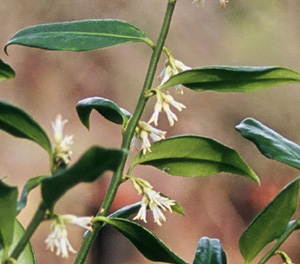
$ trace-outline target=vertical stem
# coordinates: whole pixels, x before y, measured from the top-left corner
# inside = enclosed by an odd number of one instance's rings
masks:
[[[16,261],[26,246],[34,232],[41,222],[44,220],[46,209],[45,205],[42,203],[41,203],[34,216],[32,220],[26,230],[24,234],[15,248],[10,256],[10,258],[16,259]]]
[[[147,98],[145,98],[145,92],[151,88],[153,80],[155,76],[156,71],[158,62],[160,58],[164,45],[165,41],[167,37],[172,17],[176,2],[176,0],[169,0],[160,34],[155,48],[152,55],[143,87],[136,107],[133,115],[128,125],[124,135],[121,148],[129,150],[130,146],[130,143],[134,133],[135,128],[141,116],[146,104]],[[121,182],[124,168],[127,158],[128,157],[124,156],[121,162],[119,168],[115,172],[113,176],[107,192],[101,207],[97,215],[98,216],[107,214],[115,197],[116,193]],[[95,239],[102,226],[101,222],[95,223],[93,232],[88,233],[83,242],[76,259],[74,264],[82,264],[85,260],[93,242]]]

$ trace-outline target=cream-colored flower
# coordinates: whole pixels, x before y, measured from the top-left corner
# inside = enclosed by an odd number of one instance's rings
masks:
[[[88,230],[92,231],[92,228],[91,228],[93,217],[79,217],[72,215],[56,215],[51,224],[50,229],[50,233],[45,242],[48,250],[49,248],[53,253],[56,249],[56,255],[60,255],[64,258],[68,258],[70,252],[75,254],[76,252],[70,243],[68,239],[68,233],[66,228],[65,223],[74,224]]]
[[[187,66],[183,63],[180,61],[175,59],[169,54],[164,67],[162,71],[159,76],[160,81],[161,79],[161,84],[159,85],[163,85],[166,81],[168,81],[170,77],[177,74],[182,71],[190,70],[191,68]],[[177,93],[183,94],[183,90],[182,85],[176,85],[175,88]]]
[[[143,152],[144,156],[145,155],[147,151],[151,152],[151,144],[149,139],[149,135],[154,142],[160,140],[165,139],[166,132],[155,128],[153,127],[149,124],[145,122],[141,121],[140,120],[137,127],[136,127],[134,135],[131,142],[131,149],[137,149],[139,146],[139,141],[141,141],[141,148]]]
[[[60,116],[59,114],[56,119],[52,124],[53,129],[54,133],[54,141],[55,141],[53,154],[54,158],[54,161],[57,168],[62,163],[66,165],[69,164],[71,155],[72,155],[71,146],[73,143],[73,136],[68,136],[70,135],[63,136],[63,130],[64,126],[67,121],[68,120],[62,120],[61,114]]]
[[[166,218],[162,211],[163,210],[164,211],[168,210],[172,213],[172,209],[171,206],[175,205],[175,201],[163,196],[162,196],[157,192],[153,190],[151,185],[151,187],[143,187],[143,197],[141,203],[141,207],[138,213],[134,218],[134,220],[141,220],[147,223],[146,218],[146,211],[148,206],[150,210],[151,210],[153,214],[154,222],[158,224],[160,226],[162,225],[161,221],[166,221]]]
[[[154,107],[154,111],[148,123],[152,123],[153,122],[157,127],[158,123],[158,120],[160,112],[164,111],[167,115],[167,116],[170,126],[174,126],[175,121],[179,121],[176,115],[171,111],[170,106],[171,105],[177,109],[179,111],[181,111],[186,108],[186,106],[174,100],[174,99],[171,95],[162,93],[161,91],[157,90],[156,94],[157,98],[157,101]]]

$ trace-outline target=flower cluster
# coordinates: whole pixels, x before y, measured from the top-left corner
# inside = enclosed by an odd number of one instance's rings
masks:
[[[162,92],[156,89],[156,93],[157,101],[154,107],[154,111],[149,121],[149,123],[154,123],[157,127],[158,123],[158,120],[160,112],[164,111],[167,115],[167,116],[170,126],[174,126],[175,121],[179,121],[176,115],[171,111],[170,106],[171,105],[177,109],[179,111],[181,111],[186,108],[183,104],[176,101],[174,99],[171,95],[167,94],[165,94]]]
[[[168,53],[168,58],[165,63],[165,65],[162,71],[159,76],[160,81],[161,79],[161,84],[159,85],[163,85],[166,81],[168,81],[170,77],[177,74],[182,71],[190,70],[191,68],[185,65],[180,61],[175,59],[169,54]],[[183,90],[182,85],[176,85],[175,88],[177,93],[182,94],[183,94]]]
[[[70,224],[74,224],[88,230],[92,231],[92,226],[91,228],[93,217],[79,217],[72,215],[55,215],[51,224],[50,229],[50,233],[45,241],[47,248],[54,252],[56,248],[56,255],[60,255],[64,258],[68,258],[70,252],[75,254],[76,252],[70,243],[68,239],[68,233],[66,228],[65,223]]]
[[[172,207],[176,204],[175,200],[170,199],[153,190],[153,186],[150,185],[147,181],[140,178],[130,177],[132,176],[127,176],[133,183],[135,188],[138,192],[138,193],[143,195],[141,203],[141,207],[137,215],[132,219],[137,220],[141,220],[147,223],[146,217],[146,213],[148,208],[152,211],[154,220],[155,224],[156,223],[160,226],[162,225],[161,221],[166,221],[166,218],[162,211],[166,211],[169,210],[172,214]]]
[[[166,132],[155,128],[153,127],[149,124],[145,122],[141,121],[140,120],[137,127],[136,127],[134,135],[131,142],[131,149],[133,149],[138,148],[139,144],[139,141],[141,141],[141,148],[143,152],[144,156],[145,155],[147,151],[151,152],[151,144],[149,139],[149,135],[153,141],[158,141],[164,139],[165,139]]]
[[[72,153],[70,146],[73,144],[73,136],[68,136],[70,135],[63,136],[63,130],[64,126],[67,121],[68,120],[62,120],[62,119],[61,115],[58,115],[56,119],[52,124],[53,129],[54,133],[54,141],[55,141],[53,154],[54,158],[54,162],[56,166],[57,167],[58,167],[62,164],[66,165],[69,164]]]

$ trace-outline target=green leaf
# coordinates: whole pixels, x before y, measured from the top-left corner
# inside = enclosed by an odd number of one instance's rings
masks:
[[[207,237],[204,237],[199,240],[197,249],[195,257],[193,264],[225,264],[227,263],[226,256],[221,243],[218,239],[211,239]]]
[[[36,262],[36,260],[31,244],[29,243],[28,242],[26,246],[18,258],[17,263],[20,264],[35,264]],[[14,231],[12,245],[11,245],[9,250],[9,254],[11,254],[13,250],[16,246],[23,235],[25,231],[21,224],[20,224],[18,220],[16,220],[14,226]],[[3,252],[0,248],[0,260],[3,256]]]
[[[14,234],[14,223],[16,218],[17,208],[17,200],[18,192],[17,187],[13,187],[6,184],[1,180],[0,181],[0,244],[4,249],[4,257],[7,257],[7,253],[9,248],[12,243]]]
[[[93,109],[95,110],[104,117],[110,121],[115,123],[118,124],[122,124],[124,125],[131,115],[128,111],[124,109],[119,107],[118,105],[111,101],[107,99],[100,97],[93,97],[91,98],[87,98],[80,101],[78,103],[76,107],[77,112],[79,117],[81,121],[84,125],[86,127],[89,129],[90,125],[89,120],[90,114]]]
[[[40,185],[42,180],[47,177],[50,177],[50,175],[40,175],[42,176],[35,177],[28,180],[25,185],[21,194],[21,196],[18,202],[17,207],[17,214],[19,214],[22,209],[26,206],[27,202],[27,197],[29,194],[29,192]]]
[[[121,161],[125,154],[122,150],[114,149],[107,149],[100,147],[92,147],[71,167],[67,169],[59,171],[50,178],[46,178],[42,180],[42,196],[45,203],[49,209],[52,209],[56,201],[68,190],[74,186],[82,182],[93,182],[102,174],[107,170],[115,171],[118,167]]]
[[[67,22],[46,24],[37,25],[25,28],[15,34],[8,42],[5,47],[5,52],[7,52],[7,47],[12,44],[51,50],[72,51],[86,51],[104,48],[121,44],[135,42],[149,42],[149,40],[144,32],[137,28],[123,21],[106,19],[108,20],[87,20]]]
[[[5,63],[0,59],[0,81],[1,81],[13,78],[15,77],[15,73],[13,69],[7,64]]]
[[[141,202],[138,202],[127,206],[125,206],[108,216],[108,218],[127,218],[138,212],[140,208],[141,204]]]
[[[98,217],[100,221],[102,221],[113,226],[132,242],[137,249],[148,259],[152,261],[171,263],[182,264],[188,264],[174,253],[158,238],[151,232],[147,229],[140,225],[132,221],[126,219],[118,218],[113,218]]]
[[[258,254],[261,250],[271,242],[279,237],[285,230],[289,222],[297,207],[299,186],[299,176],[297,179],[287,185],[263,210],[251,223],[244,232],[239,240],[239,244],[240,250],[244,258],[246,263],[250,263]]]
[[[211,175],[220,172],[228,172],[244,176],[259,183],[259,179],[252,169],[248,166],[238,153],[233,149],[213,139],[205,137],[193,135],[184,135],[180,136],[172,137],[152,144],[151,149],[152,152],[147,152],[144,156],[141,152],[132,160],[131,169],[138,164],[143,165],[151,165],[169,174],[173,175],[189,177],[202,177]]]
[[[260,90],[279,85],[293,83],[300,83],[300,73],[285,68],[277,67],[250,67],[246,66],[242,67],[234,66],[208,66],[210,67],[197,68],[182,72],[170,78],[161,88],[164,88],[181,84],[195,91],[201,91],[210,90],[220,92],[250,92]]]
[[[25,138],[33,141],[37,143],[47,151],[51,156],[51,144],[49,139],[46,133],[34,119],[23,110],[9,103],[4,101],[0,101],[0,129],[5,131],[10,134],[16,137]]]
[[[258,121],[252,118],[247,118],[240,123],[236,128],[242,135],[244,137],[251,141],[255,144],[262,154],[269,158],[286,164],[296,168],[300,170],[300,146],[291,141],[289,141],[273,130],[267,127]]]

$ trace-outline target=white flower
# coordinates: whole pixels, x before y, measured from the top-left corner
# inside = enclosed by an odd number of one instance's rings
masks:
[[[62,121],[62,119],[61,115],[58,115],[56,119],[52,124],[53,129],[54,133],[54,142],[55,140],[54,149],[54,160],[56,164],[56,168],[57,167],[62,163],[66,165],[70,162],[70,158],[72,154],[71,147],[70,147],[73,143],[73,136],[68,136],[70,135],[63,136],[63,130],[64,126],[67,121],[67,120]]]
[[[51,223],[50,233],[45,242],[47,245],[47,249],[50,249],[52,253],[56,247],[56,255],[60,255],[64,258],[66,258],[69,256],[69,252],[74,253],[75,255],[76,251],[73,248],[69,241],[67,237],[68,235],[65,225],[54,220],[52,224]]]
[[[50,229],[50,233],[45,241],[47,248],[54,252],[56,248],[56,255],[60,255],[64,258],[68,258],[70,252],[75,254],[76,252],[70,243],[68,239],[68,233],[66,228],[65,223],[74,224],[88,230],[92,231],[92,228],[91,228],[93,217],[78,217],[74,215],[60,215],[62,216],[57,215],[51,224]]]
[[[175,205],[175,201],[168,198],[160,195],[159,193],[152,190],[152,186],[150,187],[144,187],[143,190],[143,197],[141,203],[141,207],[138,213],[134,219],[135,220],[142,220],[146,223],[146,211],[148,206],[150,210],[151,210],[153,214],[154,222],[158,224],[160,226],[162,225],[161,221],[166,221],[166,218],[162,211],[163,210],[164,211],[168,210],[172,213],[172,209],[171,206]]]
[[[174,99],[171,95],[162,93],[163,92],[157,91],[156,96],[157,94],[157,101],[154,107],[154,111],[148,123],[152,123],[153,122],[157,127],[159,114],[162,111],[166,112],[167,116],[170,126],[174,126],[175,121],[179,121],[176,115],[172,112],[170,108],[170,104],[178,110],[181,111],[186,108],[186,106],[174,100]]]
[[[134,135],[131,142],[131,149],[138,148],[139,142],[141,139],[141,149],[143,150],[143,154],[145,155],[147,151],[151,152],[151,144],[148,137],[150,136],[150,137],[154,142],[160,140],[165,139],[166,132],[155,128],[150,125],[146,122],[140,121],[137,127],[136,128]]]
[[[161,82],[160,86],[164,84],[165,82],[169,80],[170,77],[177,74],[181,71],[185,71],[191,69],[191,68],[187,66],[180,61],[175,59],[169,54],[169,58],[166,60],[165,65],[163,69],[158,78],[162,81]],[[183,94],[183,90],[182,85],[176,85],[175,88],[177,93]]]
[[[70,224],[74,224],[85,229],[90,230],[88,231],[93,231],[92,227],[91,227],[93,219],[93,216],[87,217],[78,217],[74,215],[68,214],[66,215],[62,215],[61,218],[64,222],[65,223]]]
[[[223,9],[229,1],[230,0],[219,0],[222,7]],[[203,5],[205,2],[205,0],[194,0],[193,3],[194,4],[200,5],[199,4],[200,1]]]

